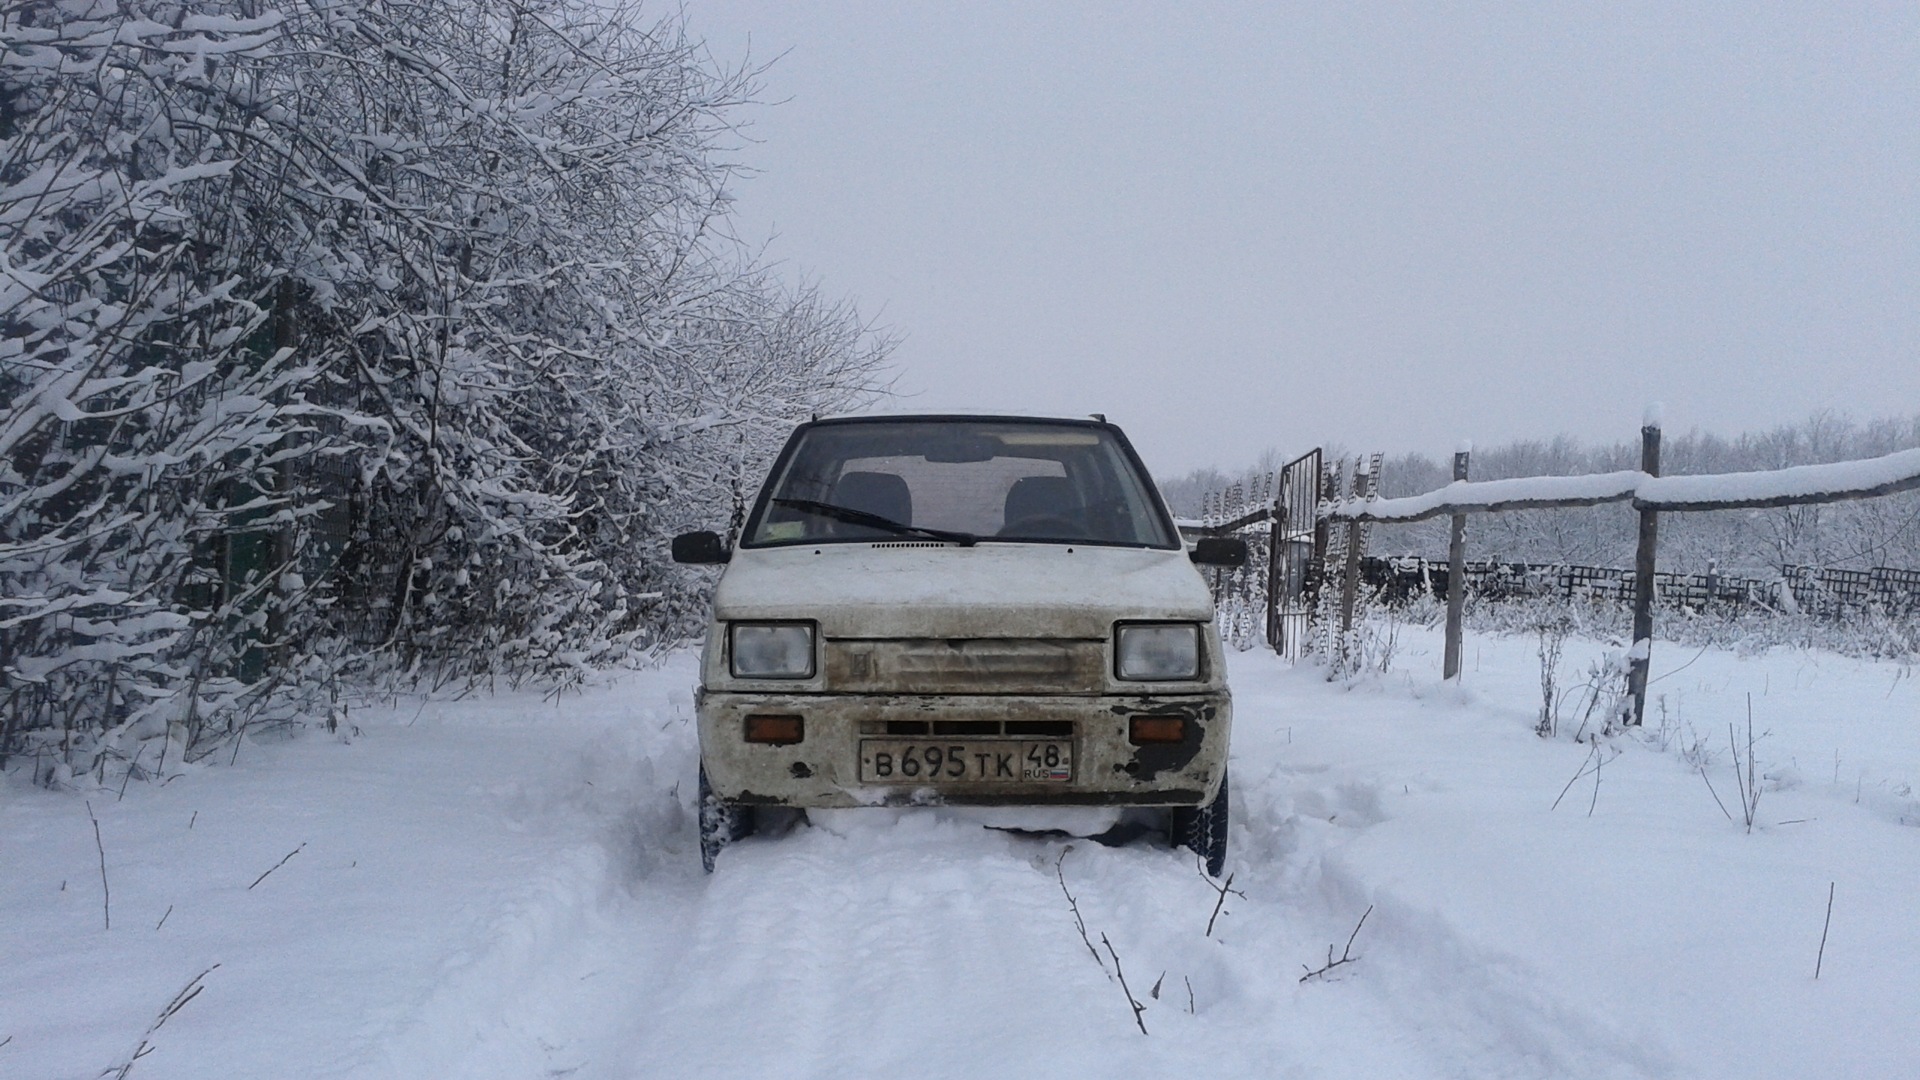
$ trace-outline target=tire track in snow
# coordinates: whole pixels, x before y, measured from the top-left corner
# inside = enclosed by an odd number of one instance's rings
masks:
[[[1096,945],[1105,931],[1120,954],[1153,1035],[1140,1036],[1120,990],[1085,951],[1053,871],[1062,842],[1013,837],[927,812],[859,811],[731,848],[712,877],[698,873],[690,809],[691,738],[674,728],[591,748],[579,791],[544,796],[528,812],[556,843],[495,936],[502,955],[478,957],[391,1057],[422,1075],[485,1078],[855,1077],[1217,1075],[1274,1077],[1657,1076],[1662,1067],[1576,1004],[1548,1000],[1524,965],[1465,940],[1444,918],[1343,863],[1339,849],[1393,813],[1375,778],[1353,770],[1289,771],[1275,753],[1238,760],[1233,863],[1240,889],[1213,939],[1201,936],[1214,896],[1185,857],[1148,842],[1114,850],[1076,841],[1064,867]],[[1299,965],[1343,939],[1367,903],[1380,904],[1355,949],[1365,960],[1328,981],[1298,985]],[[1147,991],[1164,970],[1166,991],[1155,1001]],[[1195,987],[1195,1015],[1186,1014],[1187,981]],[[582,845],[600,848],[604,858],[581,860]]]
[[[1480,948],[1410,900],[1363,880],[1340,859],[1339,847],[1382,817],[1364,778],[1278,774],[1249,786],[1244,848],[1273,856],[1241,864],[1229,916],[1211,940],[1201,935],[1213,897],[1185,857],[1146,842],[1114,850],[1076,841],[1064,867],[1096,945],[1105,931],[1120,954],[1153,1035],[1140,1037],[1121,991],[1086,954],[1053,871],[1062,842],[1013,837],[924,813],[748,840],[727,851],[711,878],[694,869],[687,836],[650,838],[680,858],[643,860],[653,871],[608,896],[570,939],[548,940],[544,968],[528,969],[524,949],[498,971],[518,979],[517,1000],[483,1002],[489,1015],[460,1018],[470,1052],[448,1059],[436,1075],[481,1077],[568,1076],[581,1080],[696,1077],[1100,1076],[1193,1073],[1274,1077],[1641,1077],[1667,1075],[1660,1062],[1573,1004],[1551,1000],[1521,962]],[[1379,905],[1355,951],[1365,959],[1332,980],[1298,984],[1298,964],[1318,956],[1368,902]],[[1290,812],[1293,799],[1354,825],[1343,827]],[[1155,1001],[1147,989],[1165,971],[1166,991]],[[1194,983],[1196,1015],[1186,1014],[1186,980]]]
[[[637,1034],[631,1052],[636,1076],[826,1075],[979,1075],[984,1062],[1013,1051],[1007,1066],[1018,1066],[1022,1047],[1045,1045],[1064,1022],[1081,1031],[1107,1027],[1117,1019],[1109,1008],[1092,1017],[1074,1002],[1106,986],[1064,921],[1064,902],[1028,856],[1046,848],[955,824],[907,819],[892,829],[856,829],[848,837],[809,827],[777,839],[749,841],[729,850],[702,897],[691,942],[641,1012],[655,1019]]]
[[[1523,959],[1466,937],[1440,911],[1432,910],[1391,883],[1371,881],[1344,856],[1343,849],[1365,831],[1389,819],[1379,782],[1363,775],[1320,770],[1301,772],[1278,770],[1250,798],[1271,801],[1264,819],[1296,834],[1290,843],[1268,845],[1292,852],[1293,885],[1302,910],[1318,914],[1324,936],[1344,941],[1339,919],[1372,907],[1356,952],[1365,958],[1365,970],[1354,969],[1339,979],[1370,998],[1388,1033],[1422,1055],[1432,1076],[1547,1078],[1570,1076],[1625,1079],[1676,1075],[1666,1053],[1607,1023],[1596,1003],[1562,1001]]]

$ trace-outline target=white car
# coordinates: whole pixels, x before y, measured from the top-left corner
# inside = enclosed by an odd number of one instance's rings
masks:
[[[1194,563],[1241,564],[1247,549],[1238,539],[1205,539],[1190,551],[1121,430],[1101,420],[929,415],[818,420],[799,426],[778,458],[731,551],[712,531],[676,536],[672,551],[677,562],[726,564],[716,589],[697,702],[700,749],[702,858],[708,871],[724,845],[754,830],[757,820],[796,809],[947,804],[1147,808],[1176,844],[1198,853],[1215,875],[1225,859],[1228,810],[1226,763],[1232,712],[1210,594]]]

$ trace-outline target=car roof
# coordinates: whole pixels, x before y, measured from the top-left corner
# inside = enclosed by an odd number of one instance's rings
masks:
[[[813,417],[811,423],[843,423],[921,421],[976,421],[1059,424],[1091,426],[1113,426],[1102,413],[1069,417],[1052,415],[1012,414],[993,412],[864,412],[855,414],[821,415]]]

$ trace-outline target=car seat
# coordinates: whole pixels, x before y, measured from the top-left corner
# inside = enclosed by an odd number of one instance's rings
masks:
[[[871,514],[902,525],[911,525],[913,509],[910,490],[904,479],[894,474],[862,471],[844,473],[835,484],[830,502],[838,506]],[[854,525],[851,529],[864,530],[869,527]]]
[[[1044,535],[1049,536],[1080,535],[1085,533],[1084,512],[1071,481],[1065,477],[1029,476],[1017,480],[1010,488],[1005,499],[1003,525],[998,535],[1006,536]],[[1029,523],[1048,521],[1055,523],[1035,533]],[[1069,531],[1058,527],[1061,523],[1071,526]]]

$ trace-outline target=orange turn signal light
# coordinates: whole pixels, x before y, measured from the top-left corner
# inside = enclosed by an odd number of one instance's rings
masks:
[[[804,740],[804,724],[801,716],[781,714],[752,714],[745,717],[744,734],[746,742],[776,745],[796,744]]]
[[[1130,742],[1136,745],[1152,743],[1182,743],[1186,736],[1186,718],[1176,716],[1136,716],[1130,719]]]

